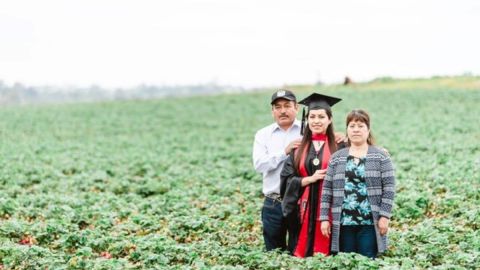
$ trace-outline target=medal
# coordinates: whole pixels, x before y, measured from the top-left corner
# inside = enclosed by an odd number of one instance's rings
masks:
[[[317,158],[313,159],[312,163],[314,164],[312,165],[318,166],[320,163],[319,159],[316,157]]]

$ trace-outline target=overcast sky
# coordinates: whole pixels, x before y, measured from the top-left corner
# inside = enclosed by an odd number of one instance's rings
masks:
[[[209,83],[228,84],[247,87],[276,86],[296,83],[339,82],[348,74],[354,81],[367,80],[380,76],[411,77],[460,74],[468,72],[480,75],[480,0],[430,1],[343,0],[338,1],[304,0],[287,1],[275,0],[184,0],[160,1],[78,0],[0,1],[0,80],[10,84],[17,81],[30,85],[46,84],[87,86],[95,83],[105,87],[130,87],[143,83],[160,85]]]

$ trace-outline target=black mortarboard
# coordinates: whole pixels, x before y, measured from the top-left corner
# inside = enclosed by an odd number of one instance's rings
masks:
[[[331,109],[331,107],[340,101],[342,100],[339,98],[329,96],[316,93],[314,93],[298,102],[299,103],[308,107],[308,111],[318,109]],[[301,133],[303,136],[303,132],[305,124],[305,106],[303,109],[302,116],[302,120]]]
[[[307,106],[309,110],[316,109],[329,109],[335,104],[342,100],[339,98],[329,96],[316,93],[314,93],[298,102],[301,104]]]

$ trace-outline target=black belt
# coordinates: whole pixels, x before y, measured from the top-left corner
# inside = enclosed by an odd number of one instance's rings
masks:
[[[274,193],[269,194],[265,195],[265,197],[271,199],[275,201],[282,202],[282,198],[281,198],[280,194]]]

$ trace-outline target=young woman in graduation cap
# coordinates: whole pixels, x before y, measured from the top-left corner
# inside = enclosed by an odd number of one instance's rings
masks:
[[[290,251],[294,256],[301,257],[311,256],[317,253],[330,254],[330,238],[321,234],[319,215],[322,192],[322,184],[330,157],[341,145],[335,144],[331,107],[342,99],[314,93],[298,103],[309,107],[306,116],[304,107],[302,118],[302,141],[298,149],[287,158],[281,173],[281,189],[283,214],[287,219],[290,234],[297,236],[295,249]]]

